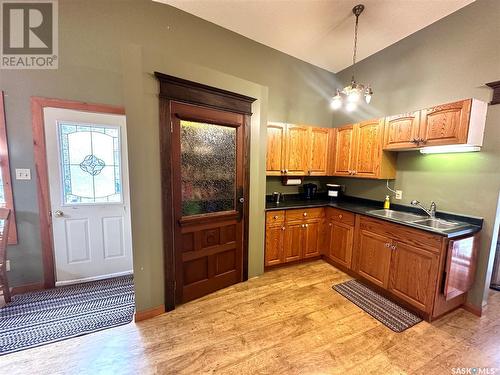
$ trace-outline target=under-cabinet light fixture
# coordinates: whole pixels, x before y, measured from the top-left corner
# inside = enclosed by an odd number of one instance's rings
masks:
[[[482,148],[478,146],[466,145],[447,145],[445,146],[435,146],[425,147],[419,150],[423,154],[432,154],[453,153],[476,152],[478,152]]]

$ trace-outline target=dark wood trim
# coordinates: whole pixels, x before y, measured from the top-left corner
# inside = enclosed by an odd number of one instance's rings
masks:
[[[37,194],[39,210],[39,217],[42,251],[42,258],[44,274],[44,288],[55,288],[55,275],[53,247],[52,221],[50,214],[50,208],[51,210],[46,150],[44,124],[44,116],[43,111],[45,107],[49,107],[90,112],[112,114],[117,114],[124,115],[126,110],[122,107],[100,104],[94,104],[82,102],[58,99],[35,97],[31,97],[32,128],[36,179],[37,177]]]
[[[211,108],[249,115],[251,115],[251,105],[256,99],[243,95],[191,81],[175,77],[161,73],[155,71],[154,75],[160,81],[160,92],[159,97],[163,99],[172,100],[185,103],[198,105]]]
[[[468,303],[466,303],[461,306],[461,307],[465,310],[479,317],[483,316],[482,315],[482,308],[478,308],[477,306],[472,305]]]
[[[500,104],[500,81],[493,81],[495,82],[486,83],[487,86],[493,89],[493,93],[492,100],[491,99],[490,105]]]
[[[43,290],[44,288],[44,284],[42,283],[34,283],[30,284],[27,284],[13,287],[10,294],[14,295],[21,294],[34,291]]]
[[[140,311],[136,311],[134,315],[134,321],[137,322],[153,318],[162,314],[165,313],[165,305],[161,305],[156,307]]]
[[[176,288],[176,269],[180,265],[175,256],[174,215],[173,189],[172,158],[171,108],[172,102],[178,102],[245,115],[244,122],[244,136],[246,151],[244,159],[244,187],[243,196],[245,200],[243,211],[244,229],[243,262],[242,275],[244,280],[248,280],[248,221],[250,170],[250,126],[251,106],[256,99],[199,83],[186,80],[161,73],[155,72],[155,76],[159,82],[160,116],[159,120],[160,132],[160,150],[161,166],[163,238],[165,293],[165,307],[167,312],[173,310],[180,295],[180,288]]]
[[[285,268],[290,266],[294,266],[299,264],[312,262],[317,260],[324,259],[323,256],[319,255],[314,257],[298,259],[290,262],[277,264],[273,265],[265,266],[264,269],[265,272],[280,268]]]
[[[8,239],[8,245],[14,245],[18,243],[17,228],[12,186],[10,166],[8,146],[8,142],[6,122],[6,116],[4,104],[4,95],[3,91],[0,91],[0,161],[1,171],[4,188],[5,203],[4,207],[11,210]]]

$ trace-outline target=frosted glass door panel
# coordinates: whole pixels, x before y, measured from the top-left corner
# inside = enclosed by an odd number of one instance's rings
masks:
[[[62,122],[58,124],[59,146],[63,190],[63,204],[67,205],[113,203],[122,203],[122,195],[120,165],[120,131],[119,127],[102,126]]]
[[[181,173],[182,195],[182,216],[187,216],[235,210],[236,188],[236,129],[232,127],[195,122],[181,120],[181,130],[180,134],[181,144]]]

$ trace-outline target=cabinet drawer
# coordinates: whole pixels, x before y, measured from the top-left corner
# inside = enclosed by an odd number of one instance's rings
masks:
[[[281,225],[284,223],[285,217],[285,211],[283,210],[278,210],[274,211],[270,211],[266,212],[266,225],[271,225],[275,224],[277,225]]]
[[[319,207],[321,208],[317,208],[299,209],[287,210],[285,216],[287,221],[305,220],[310,219],[316,218],[320,218],[324,216],[324,208]]]
[[[426,249],[435,252],[441,252],[441,249],[444,237],[420,230],[415,229],[381,220],[365,217],[361,217],[360,224],[360,229],[365,230],[385,236],[390,238],[394,241],[405,243],[420,248]]]
[[[332,208],[331,209],[330,207],[326,209],[326,216],[328,220],[330,220],[343,223],[348,225],[352,225],[353,226],[355,222],[355,214],[351,212],[345,211],[340,209]]]

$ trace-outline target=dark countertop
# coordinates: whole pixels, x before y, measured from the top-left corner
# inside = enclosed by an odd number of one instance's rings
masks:
[[[465,225],[453,229],[443,230],[429,227],[414,223],[391,218],[384,217],[368,212],[374,210],[383,209],[383,202],[351,197],[344,197],[340,200],[333,203],[323,197],[312,200],[306,200],[295,197],[288,198],[286,196],[284,201],[278,204],[266,201],[266,211],[307,208],[324,207],[332,207],[341,209],[355,213],[403,225],[444,236],[448,238],[454,238],[477,233],[482,229],[483,222],[483,218],[462,215],[446,212],[436,212],[436,218],[462,223]],[[423,219],[428,218],[423,211],[415,207],[396,204],[391,203],[391,210],[406,212],[423,216]]]

